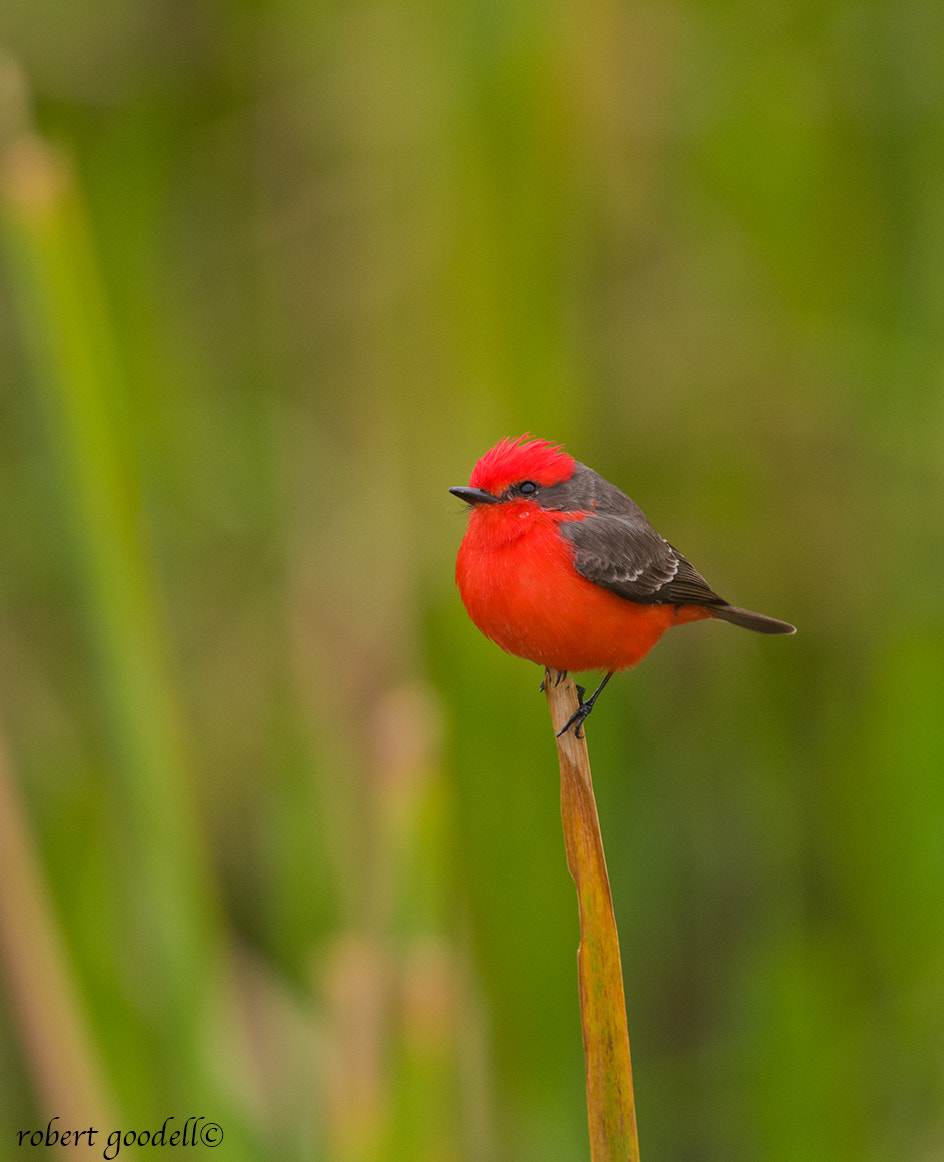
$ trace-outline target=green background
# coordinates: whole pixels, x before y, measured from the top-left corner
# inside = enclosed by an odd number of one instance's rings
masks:
[[[138,1131],[199,1116],[223,1126],[226,1159],[344,1162],[563,1162],[588,1156],[576,982],[576,898],[564,864],[555,751],[536,666],[503,655],[466,620],[451,578],[464,507],[448,495],[491,443],[527,430],[558,442],[624,488],[729,600],[797,623],[797,637],[771,640],[712,623],[672,631],[637,671],[613,680],[589,725],[591,756],[622,944],[642,1158],[656,1162],[932,1162],[944,1155],[944,552],[944,8],[920,0],[860,2],[320,2],[293,0],[5,0],[0,13],[0,720],[0,754],[0,1155],[14,1157],[20,1129],[95,1127]]]

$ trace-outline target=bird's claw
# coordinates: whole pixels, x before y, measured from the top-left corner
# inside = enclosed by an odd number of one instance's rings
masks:
[[[591,712],[597,699],[612,675],[611,671],[604,678],[598,687],[589,699],[585,699],[585,688],[576,685],[578,697],[578,707],[555,737],[561,737],[571,726],[575,727],[574,736],[579,739],[584,737],[583,724]]]
[[[593,700],[585,701],[584,697],[586,692],[584,687],[577,685],[576,689],[578,697],[578,707],[555,737],[559,737],[564,735],[570,727],[574,726],[574,737],[578,739],[584,738],[583,723],[593,709]]]
[[[574,737],[578,739],[584,738],[585,734],[583,728],[583,724],[592,709],[592,705],[582,703],[570,717],[560,731],[557,732],[556,737],[560,738],[574,725]]]

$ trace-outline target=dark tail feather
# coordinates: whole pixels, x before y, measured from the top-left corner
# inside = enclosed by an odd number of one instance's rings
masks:
[[[721,605],[712,608],[712,612],[719,618],[736,625],[764,634],[792,634],[796,632],[796,628],[789,623],[741,608],[728,605]]]

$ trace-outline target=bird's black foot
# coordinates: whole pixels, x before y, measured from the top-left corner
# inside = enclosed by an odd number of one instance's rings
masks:
[[[562,737],[573,725],[575,738],[580,739],[584,737],[583,723],[593,709],[592,702],[581,702],[578,708],[568,720],[560,731],[558,731],[556,737]]]
[[[578,699],[578,708],[555,737],[561,737],[572,726],[574,726],[575,738],[584,738],[583,723],[593,709],[595,695],[589,700],[585,700],[586,689],[578,684],[576,688]]]
[[[606,675],[600,685],[590,698],[585,700],[585,689],[579,685],[576,687],[579,703],[578,707],[555,737],[562,737],[573,725],[575,738],[584,738],[583,724],[591,712],[597,699],[612,675],[612,671]]]
[[[555,689],[567,675],[567,671],[555,671],[556,675],[554,682]],[[539,691],[543,693],[545,690],[546,679],[542,679],[540,684]]]

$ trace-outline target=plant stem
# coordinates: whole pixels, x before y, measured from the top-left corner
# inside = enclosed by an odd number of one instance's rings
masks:
[[[637,1162],[639,1158],[627,1022],[618,938],[593,788],[585,736],[577,738],[573,727],[557,739],[561,777],[561,807],[567,862],[578,893],[580,932],[578,959],[580,1005],[586,1068],[587,1101],[592,1162]],[[548,669],[544,686],[556,735],[579,706],[573,680]]]

